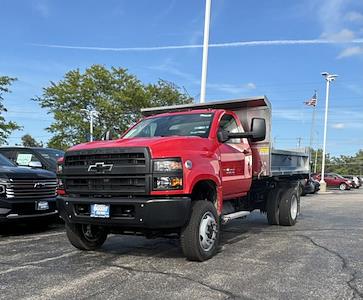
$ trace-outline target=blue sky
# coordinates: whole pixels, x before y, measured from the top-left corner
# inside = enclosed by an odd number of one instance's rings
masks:
[[[334,155],[355,153],[363,147],[363,0],[313,0],[294,1],[212,0],[212,14],[210,36],[210,43],[215,44],[225,43],[224,46],[210,48],[207,87],[207,101],[236,98],[266,94],[273,106],[273,135],[277,148],[295,148],[300,137],[302,146],[309,144],[311,109],[303,104],[317,90],[318,100],[315,136],[315,145],[322,145],[323,119],[325,95],[325,83],[320,73],[324,71],[338,74],[339,78],[331,87],[327,151]],[[24,130],[15,132],[9,140],[10,145],[16,143],[23,134],[29,133],[39,140],[46,141],[51,135],[43,129],[52,122],[52,117],[30,99],[40,94],[50,81],[59,81],[66,71],[77,68],[84,69],[93,64],[124,67],[145,82],[154,82],[159,78],[170,80],[183,87],[194,97],[199,98],[202,49],[197,47],[203,41],[204,9],[204,0],[188,0],[79,1],[59,0],[0,0],[0,74],[17,77],[18,81],[12,87],[13,93],[6,96],[6,120],[13,120],[24,126]],[[154,49],[153,47],[179,46],[198,45],[194,48],[166,49]],[[233,42],[266,41],[253,47]],[[289,39],[289,43],[270,44]],[[309,44],[300,41],[310,40]],[[320,43],[328,40],[332,43]]]

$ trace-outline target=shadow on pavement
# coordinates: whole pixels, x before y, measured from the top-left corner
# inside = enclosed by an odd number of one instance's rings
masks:
[[[64,227],[63,223],[60,219],[56,219],[55,221],[49,222],[36,221],[28,222],[9,222],[0,224],[0,239],[3,237],[29,235],[37,234],[47,232],[58,230]]]

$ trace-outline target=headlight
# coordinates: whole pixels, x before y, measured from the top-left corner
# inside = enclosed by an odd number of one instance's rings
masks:
[[[61,174],[63,171],[63,165],[61,164],[57,164],[57,174]]]
[[[176,159],[162,159],[154,160],[153,168],[154,172],[175,172],[182,171],[182,163],[180,158]]]
[[[58,159],[57,162],[57,168],[56,173],[58,174],[62,174],[63,171],[64,157],[62,157]]]
[[[183,187],[183,181],[182,177],[172,176],[161,176],[159,177],[154,177],[154,190],[173,190],[182,189]]]

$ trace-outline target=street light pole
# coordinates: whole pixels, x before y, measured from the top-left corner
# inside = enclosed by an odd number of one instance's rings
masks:
[[[204,32],[203,53],[202,64],[201,85],[200,99],[200,103],[205,103],[206,87],[207,74],[208,60],[208,54],[209,34],[210,20],[211,4],[211,0],[206,0],[205,17]]]
[[[322,192],[326,192],[326,183],[324,179],[325,173],[325,164],[326,148],[327,128],[328,111],[329,101],[329,94],[330,82],[334,81],[338,75],[332,75],[326,72],[324,72],[320,74],[325,77],[326,83],[326,97],[325,110],[324,127],[323,144],[322,163],[321,174],[320,187],[320,191]]]
[[[81,109],[81,111],[83,111],[87,113],[89,117],[90,123],[90,142],[93,142],[93,128],[94,116],[95,118],[98,114],[99,113],[95,110]]]

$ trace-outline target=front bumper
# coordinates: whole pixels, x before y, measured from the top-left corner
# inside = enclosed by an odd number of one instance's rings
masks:
[[[132,198],[117,197],[111,198],[97,198],[67,197],[59,196],[57,199],[57,205],[60,215],[65,222],[74,223],[100,225],[114,227],[146,229],[169,229],[181,227],[186,223],[189,217],[191,200],[189,197],[157,198],[142,198],[144,197]],[[90,208],[91,204],[106,204],[110,205],[110,218],[95,218],[90,216]]]
[[[39,199],[26,199],[8,198],[4,198],[0,199],[0,222],[14,221],[21,220],[35,220],[45,218],[50,218],[58,214],[56,207],[56,196],[51,198]],[[50,209],[44,210],[36,210],[36,203],[39,201],[47,201]]]

